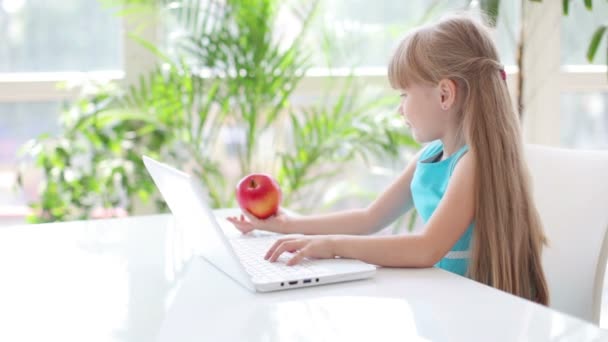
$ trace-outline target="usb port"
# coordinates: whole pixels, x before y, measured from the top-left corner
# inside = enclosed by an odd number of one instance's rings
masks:
[[[291,285],[295,285],[298,284],[298,281],[291,281],[287,284]]]
[[[310,279],[306,279],[302,281],[304,282],[302,283],[307,284],[312,282],[312,280]]]

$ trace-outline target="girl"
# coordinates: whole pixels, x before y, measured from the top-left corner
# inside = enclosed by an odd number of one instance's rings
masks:
[[[498,59],[497,51],[488,31],[482,24],[465,16],[450,16],[435,24],[418,29],[404,37],[393,56],[388,69],[390,85],[401,92],[401,103],[399,109],[416,140],[423,143],[430,142],[408,165],[400,176],[368,208],[324,215],[304,217],[290,217],[282,211],[270,219],[259,220],[248,213],[228,219],[243,233],[258,229],[282,233],[296,233],[319,236],[289,237],[278,240],[264,257],[272,262],[285,252],[295,253],[287,264],[293,265],[305,258],[351,258],[386,267],[427,267],[436,266],[530,300],[547,305],[549,296],[541,261],[541,251],[546,241],[532,197],[522,150],[523,145],[518,117],[513,108],[505,81],[505,73]],[[385,227],[407,211],[413,204],[426,225],[424,231],[418,235],[382,236],[364,236]]]

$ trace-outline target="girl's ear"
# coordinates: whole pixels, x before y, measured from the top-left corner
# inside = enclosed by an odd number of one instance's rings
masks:
[[[457,89],[456,84],[453,80],[447,79],[443,79],[438,83],[438,88],[440,96],[440,105],[443,110],[449,110],[453,106],[456,101],[456,91]]]

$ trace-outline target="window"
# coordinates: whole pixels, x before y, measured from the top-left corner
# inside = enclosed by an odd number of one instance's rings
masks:
[[[15,201],[7,196],[8,172],[14,174],[15,154],[21,143],[43,132],[55,133],[58,127],[57,119],[61,102],[70,100],[74,95],[56,89],[55,81],[70,81],[70,71],[96,71],[113,73],[112,78],[123,78],[122,70],[140,70],[140,66],[150,61],[132,55],[134,42],[124,39],[123,19],[117,18],[97,0],[69,0],[55,1],[33,0],[0,0],[0,42],[4,48],[0,52],[0,172],[0,204]],[[373,3],[363,0],[322,0],[309,46],[313,51],[314,67],[369,67],[374,71],[363,76],[368,84],[386,87],[386,66],[391,53],[402,36],[411,28],[434,19],[451,10],[458,10],[480,2],[465,0],[405,1],[379,0]],[[608,84],[604,65],[606,61],[606,38],[604,38],[592,70],[582,75],[564,67],[560,81],[545,86],[557,88],[548,99],[541,99],[543,104],[560,97],[559,106],[549,114],[561,119],[561,125],[545,125],[541,119],[542,130],[558,131],[559,143],[566,146],[579,147],[607,148],[605,125],[608,117]],[[580,1],[571,1],[570,16],[561,17],[561,1],[534,2],[527,1],[523,3],[551,10],[551,23],[561,19],[561,30],[538,33],[543,37],[558,35],[562,46],[535,58],[544,62],[558,55],[563,66],[588,67],[585,57],[591,34],[601,24],[605,24],[608,2],[593,2],[594,10],[588,12]],[[501,1],[500,14],[494,31],[501,58],[505,65],[514,65],[521,15],[520,1]],[[316,97],[309,95],[320,89],[318,77],[306,77],[296,95],[307,103]],[[527,27],[534,26],[546,16],[544,11],[539,18],[528,19]],[[282,32],[290,32],[288,17],[283,22]],[[527,74],[528,79],[543,78],[544,75]],[[323,44],[323,35],[327,35],[332,44]],[[584,85],[582,91],[576,85]]]
[[[561,107],[562,111],[561,116],[563,131],[562,129],[561,141],[564,146],[576,148],[597,149],[608,149],[608,92],[584,92],[580,93],[563,93],[561,99]]]
[[[56,1],[34,0],[0,0],[0,92],[0,220],[7,209],[22,205],[36,192],[37,185],[29,187],[24,194],[14,192],[18,149],[27,141],[43,133],[56,134],[60,128],[58,120],[62,102],[72,99],[75,93],[59,90],[56,83],[84,77],[73,72],[94,72],[104,79],[122,77],[123,61],[123,44],[122,19],[115,16],[96,0],[68,0]]]
[[[14,165],[17,161],[17,151],[26,141],[43,133],[56,134],[59,130],[58,114],[60,107],[58,103],[54,102],[37,102],[33,103],[0,103],[0,120],[2,124],[0,127],[0,165]]]
[[[14,188],[16,179],[16,169],[18,161],[18,153],[20,148],[27,141],[44,133],[54,134],[59,133],[58,115],[60,108],[59,102],[35,102],[33,103],[0,103],[0,110],[0,144],[0,206],[15,206],[24,204],[27,199],[33,199],[36,193],[36,184],[28,184],[24,193],[17,193]],[[31,183],[37,183],[37,178],[28,178],[36,181]],[[37,177],[33,173],[30,177]]]
[[[602,75],[597,80],[596,90],[587,83],[588,89],[584,91],[574,92],[567,89],[561,89],[561,125],[560,140],[562,145],[567,147],[593,149],[608,149],[608,82],[606,78],[606,72],[601,66],[606,65],[607,40],[605,36],[600,44],[594,62],[594,66],[590,66],[586,58],[587,47],[595,30],[601,25],[607,24],[608,2],[594,2],[592,11],[587,10],[582,1],[572,1],[569,15],[562,18],[561,65],[577,65],[568,69],[575,69],[587,70],[587,73],[594,73]],[[566,78],[574,80],[577,76],[574,72],[566,74]]]
[[[120,19],[111,15],[110,10],[103,10],[98,0],[67,0],[57,1],[35,0],[0,0],[0,41],[3,47],[0,51],[0,73],[29,72],[85,71],[122,69],[122,45]]]
[[[318,67],[327,67],[327,60],[331,61],[331,67],[386,67],[391,54],[399,40],[403,36],[412,28],[433,20],[450,11],[466,9],[471,1],[404,1],[382,0],[375,1],[373,5],[367,0],[345,0],[337,1],[325,0],[320,3],[320,9],[316,24],[312,26],[314,41],[309,45],[320,48],[314,54],[314,65]],[[502,1],[495,33],[503,64],[515,64],[516,30],[519,22],[518,7],[516,2]],[[324,34],[332,44],[323,44]]]

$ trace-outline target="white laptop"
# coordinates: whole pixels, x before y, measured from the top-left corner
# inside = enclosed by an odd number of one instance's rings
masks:
[[[146,156],[142,156],[145,166],[178,223],[200,226],[202,241],[202,256],[221,271],[250,290],[262,292],[281,290],[368,278],[375,274],[376,266],[356,260],[346,259],[332,259],[312,260],[306,259],[300,264],[287,267],[286,262],[291,256],[289,252],[282,255],[277,262],[272,263],[264,259],[264,255],[274,242],[283,235],[276,234],[226,234],[225,229],[229,222],[222,217],[215,215],[208,205],[208,195],[197,178]]]

